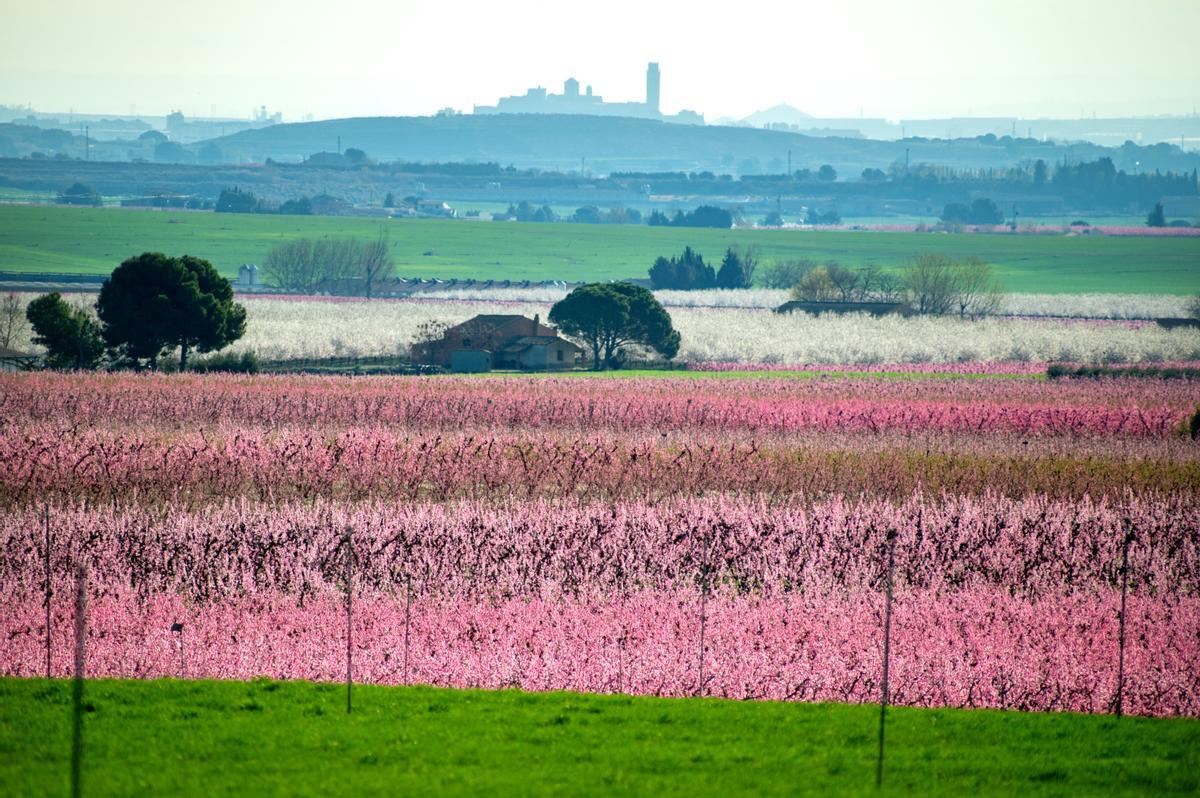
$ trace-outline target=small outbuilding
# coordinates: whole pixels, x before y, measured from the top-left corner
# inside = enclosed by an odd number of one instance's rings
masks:
[[[483,314],[446,329],[440,339],[421,343],[414,347],[414,359],[420,362],[441,366],[457,372],[476,372],[499,368],[539,370],[572,368],[577,365],[585,351],[574,343],[559,336],[557,329],[541,323],[539,317],[530,318],[515,314]]]
[[[36,354],[14,350],[6,347],[0,347],[0,371],[11,371],[31,370],[36,366],[40,358]]]
[[[567,340],[556,336],[532,335],[518,338],[503,346],[497,354],[497,366],[504,367],[531,369],[563,368],[574,366],[583,353],[582,348]]]
[[[912,315],[912,311],[906,303],[894,302],[813,301],[791,300],[776,308],[775,312],[780,314],[800,311],[815,315],[826,313],[840,314],[857,313],[865,313],[877,317],[894,314],[905,316]]]

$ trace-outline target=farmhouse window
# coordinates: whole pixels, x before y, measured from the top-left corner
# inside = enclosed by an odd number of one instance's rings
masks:
[[[556,351],[557,359],[560,362],[564,360],[564,354],[563,350],[559,349]]]
[[[465,347],[469,347],[471,344],[471,339],[467,338],[464,338],[463,341],[462,346]]]

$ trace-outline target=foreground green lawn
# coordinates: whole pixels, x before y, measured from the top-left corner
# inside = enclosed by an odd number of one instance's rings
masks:
[[[380,220],[337,217],[255,215],[38,206],[0,205],[0,271],[108,274],[126,257],[148,250],[195,255],[210,260],[224,275],[235,276],[240,263],[262,263],[269,248],[295,237],[347,236],[374,239],[382,224],[389,233],[399,276],[412,277],[584,281],[644,277],[656,256],[677,254],[688,244],[717,264],[726,246],[758,245],[764,262],[782,259],[834,260],[849,266],[872,264],[895,268],[922,251],[942,252],[955,257],[978,256],[992,263],[1006,290],[1018,293],[1093,292],[1186,294],[1200,291],[1200,238],[968,235],[834,231],[674,229],[634,225],[546,224],[432,220]]]
[[[718,795],[873,794],[878,707],[666,699],[409,688],[355,687],[355,713],[345,715],[345,687],[304,683],[93,681],[86,685],[84,795],[343,794],[561,794]],[[1200,789],[1200,721],[978,711],[898,709],[889,713],[885,793],[1045,795],[1183,793]],[[0,795],[64,794],[68,788],[71,729],[70,682],[0,679]]]

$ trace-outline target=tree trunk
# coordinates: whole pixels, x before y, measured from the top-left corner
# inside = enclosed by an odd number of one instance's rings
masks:
[[[598,339],[594,339],[592,343],[593,353],[594,358],[593,363],[593,370],[597,371],[601,370],[600,351],[600,344]]]
[[[186,337],[182,337],[180,343],[181,350],[180,361],[180,372],[186,371],[187,367],[187,361],[189,348],[188,347],[188,340]]]
[[[618,345],[617,340],[609,340],[605,342],[604,360],[606,364],[610,364],[612,360]]]

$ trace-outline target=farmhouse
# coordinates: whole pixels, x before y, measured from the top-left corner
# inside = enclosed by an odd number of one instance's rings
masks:
[[[8,371],[29,370],[33,368],[39,359],[38,355],[31,353],[13,350],[6,347],[0,346],[0,371]]]
[[[482,314],[447,329],[441,339],[423,343],[414,348],[414,357],[422,362],[442,366],[458,372],[483,371],[495,368],[543,369],[567,368],[575,366],[583,354],[582,348],[559,336],[556,328],[542,324],[538,315],[531,319],[520,315]]]

